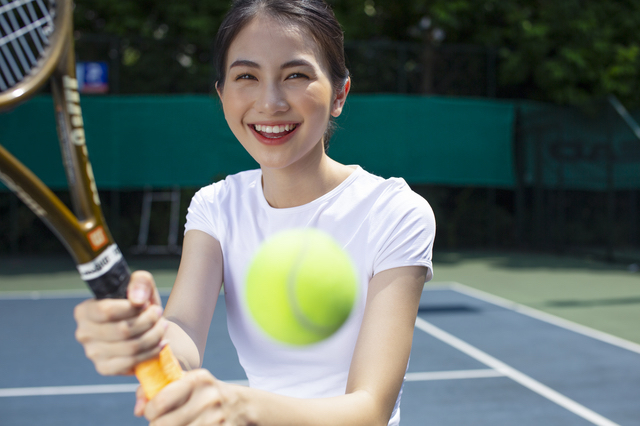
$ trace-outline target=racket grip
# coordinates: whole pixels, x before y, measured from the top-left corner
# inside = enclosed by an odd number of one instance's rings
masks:
[[[143,362],[139,364],[135,367],[135,374],[140,384],[147,399],[150,400],[163,388],[170,383],[181,378],[184,373],[179,363],[173,354],[168,344],[161,351],[157,357]]]
[[[112,298],[127,298],[127,289],[131,275],[129,268],[117,245],[113,244],[106,249],[97,257],[90,262],[78,266],[81,277],[89,286],[97,299]],[[181,378],[184,373],[179,363],[168,345],[163,348],[158,356],[152,359],[144,361],[134,368],[136,376],[148,400],[150,400],[166,385]]]
[[[127,298],[127,288],[131,274],[128,266],[118,246],[115,243],[106,249],[97,257],[88,263],[82,264],[77,267],[82,279],[87,283],[97,299],[112,298]]]

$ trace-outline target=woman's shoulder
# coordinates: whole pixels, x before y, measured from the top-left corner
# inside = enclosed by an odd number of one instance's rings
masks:
[[[393,177],[385,178],[366,171],[360,168],[358,177],[354,180],[355,190],[361,193],[368,193],[377,198],[379,205],[392,207],[399,206],[410,207],[410,206],[426,208],[430,210],[429,202],[422,196],[416,193],[404,179],[399,177]]]
[[[244,171],[226,176],[225,178],[201,188],[196,192],[196,197],[211,201],[211,200],[229,196],[250,190],[256,185],[260,183],[261,171],[258,169],[252,170]]]

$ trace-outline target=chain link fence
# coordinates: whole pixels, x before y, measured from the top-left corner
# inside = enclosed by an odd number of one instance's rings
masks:
[[[494,97],[496,93],[496,50],[476,46],[460,45],[424,45],[419,43],[380,41],[346,41],[345,46],[347,64],[353,79],[352,89],[354,93],[415,93],[455,96],[478,97]],[[216,76],[213,65],[213,48],[212,43],[172,39],[121,38],[104,35],[82,35],[76,38],[77,61],[101,61],[109,63],[109,94],[122,94],[213,93]]]
[[[610,259],[622,258],[640,263],[639,185],[624,185],[630,178],[617,175],[622,167],[631,177],[640,179],[640,143],[629,132],[617,137],[609,129],[625,127],[610,107],[602,106],[588,111],[547,106],[520,109],[514,140],[518,185],[513,189],[498,188],[422,185],[414,188],[431,202],[438,218],[439,230],[437,246],[448,249],[473,248],[528,248],[557,251],[589,251]],[[498,60],[495,49],[464,45],[428,44],[374,40],[345,42],[347,65],[352,74],[352,93],[382,93],[425,94],[460,97],[495,97],[501,93],[497,78]],[[164,39],[121,38],[105,35],[78,34],[75,41],[77,60],[107,62],[109,71],[108,78],[109,94],[213,94],[216,77],[213,65],[213,49],[211,41]],[[0,253],[19,253],[58,250],[62,248],[50,234],[51,243],[46,243],[48,233],[35,217],[10,194],[0,192]],[[143,192],[106,192],[103,197],[109,220],[123,247],[135,243]],[[163,235],[164,212],[154,212],[158,229],[151,223],[151,232]],[[184,188],[190,194],[195,188]]]

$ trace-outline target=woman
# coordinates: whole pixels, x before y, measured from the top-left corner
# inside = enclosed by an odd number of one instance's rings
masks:
[[[431,278],[431,253],[435,229],[433,214],[426,201],[411,191],[402,179],[381,179],[356,166],[343,165],[329,158],[325,151],[332,119],[342,112],[351,83],[344,62],[342,31],[329,7],[321,0],[237,0],[219,30],[216,53],[219,79],[216,86],[228,124],[240,143],[259,164],[261,169],[239,173],[199,191],[192,200],[187,217],[182,259],[176,281],[163,315],[151,274],[140,272],[132,274],[128,300],[88,300],[76,308],[77,337],[101,374],[129,374],[137,362],[154,356],[168,343],[187,371],[184,378],[167,386],[150,402],[139,391],[135,414],[145,416],[154,425],[220,424],[239,425],[398,425],[400,396],[411,347],[415,319],[424,282]],[[358,270],[362,297],[346,324],[328,340],[299,349],[292,349],[269,341],[251,323],[242,301],[244,276],[252,256],[266,238],[284,229],[313,226],[329,233],[349,252]],[[209,326],[223,280],[230,335],[251,384],[249,388],[220,382],[201,366]]]

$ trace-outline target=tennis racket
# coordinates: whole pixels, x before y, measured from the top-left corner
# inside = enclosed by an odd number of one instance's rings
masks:
[[[111,234],[102,214],[98,192],[87,150],[77,82],[75,74],[75,61],[72,28],[72,0],[0,0],[0,110],[9,109],[28,99],[50,80],[60,145],[74,213],[52,193],[40,179],[0,145],[0,180],[22,200],[59,238],[73,257],[81,276],[97,298],[126,298],[130,274],[126,261]],[[143,362],[136,367],[136,374],[149,400],[164,386],[182,375],[182,370],[167,345],[156,359]]]

